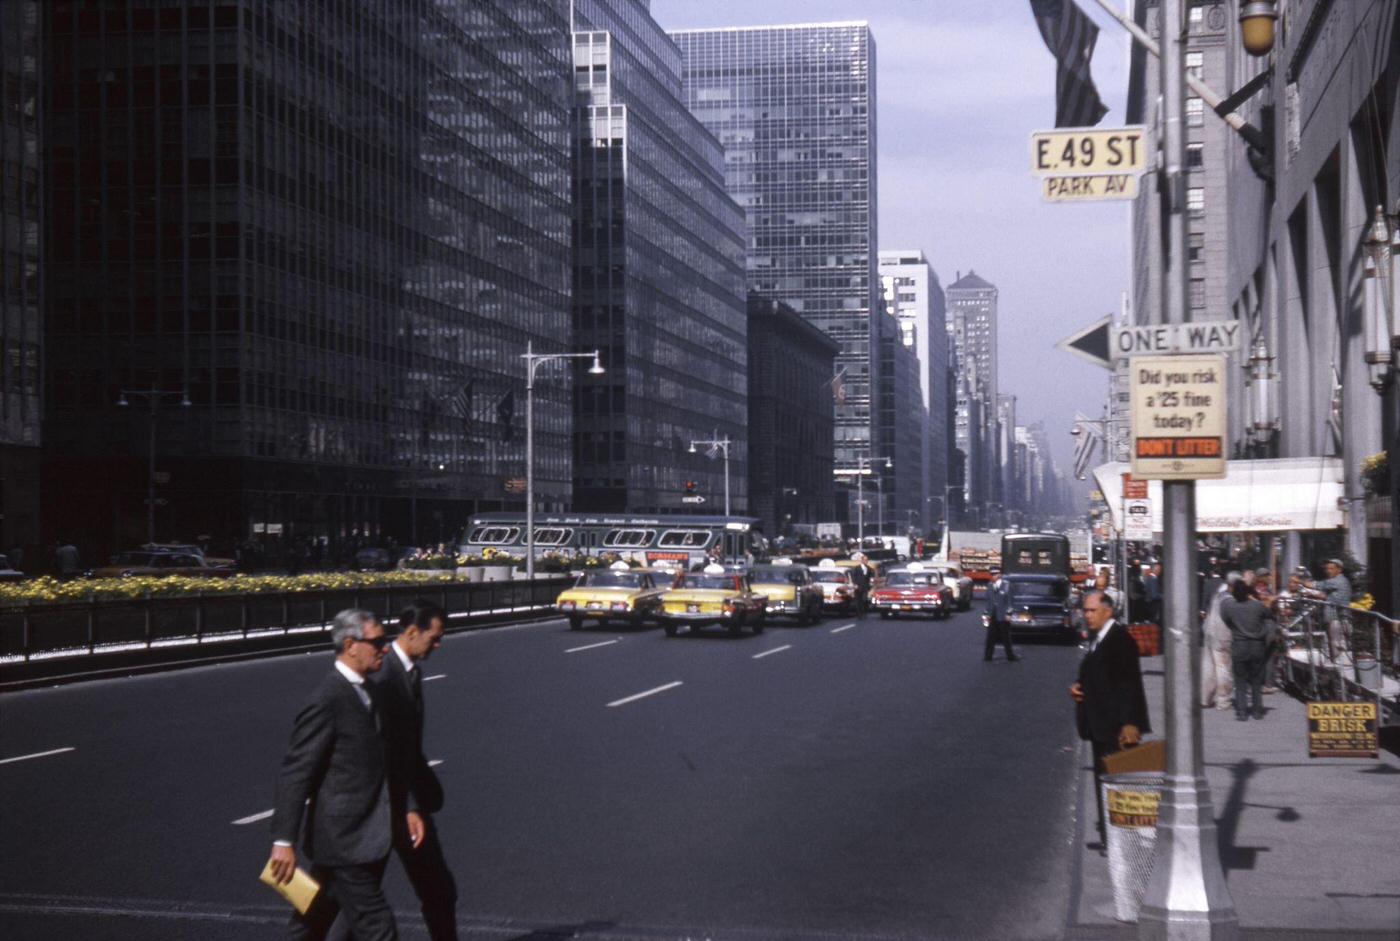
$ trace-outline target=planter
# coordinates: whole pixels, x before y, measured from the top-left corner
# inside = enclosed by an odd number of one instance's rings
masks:
[[[503,581],[507,581],[511,579],[513,570],[513,565],[487,565],[483,567],[483,576],[482,580],[488,582]]]
[[[469,582],[480,582],[484,580],[484,567],[479,565],[472,565],[458,570],[464,572],[466,577]]]

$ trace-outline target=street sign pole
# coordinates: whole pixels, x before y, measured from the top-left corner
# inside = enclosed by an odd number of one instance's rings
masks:
[[[1153,867],[1139,913],[1139,937],[1145,941],[1234,941],[1238,936],[1238,919],[1220,861],[1217,829],[1208,785],[1204,777],[1201,715],[1196,706],[1200,669],[1196,642],[1200,628],[1197,603],[1195,535],[1195,480],[1167,479],[1163,481],[1165,701],[1167,762]],[[1165,321],[1175,324],[1186,322],[1187,274],[1185,183],[1185,0],[1162,0],[1160,8],[1162,119],[1162,259],[1162,308]],[[1134,460],[1138,458],[1138,436],[1144,429],[1134,428]]]

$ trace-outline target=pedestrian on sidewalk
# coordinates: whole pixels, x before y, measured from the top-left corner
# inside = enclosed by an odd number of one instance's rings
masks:
[[[1232,676],[1231,647],[1233,638],[1220,613],[1221,604],[1229,596],[1230,586],[1240,580],[1240,572],[1230,571],[1225,580],[1215,584],[1214,595],[1207,601],[1207,611],[1202,626],[1203,634],[1200,703],[1204,709],[1213,706],[1221,711],[1231,709],[1234,689]]]
[[[1254,597],[1249,585],[1242,579],[1231,587],[1230,596],[1221,602],[1220,613],[1232,635],[1231,656],[1233,670],[1236,720],[1245,721],[1252,715],[1257,719],[1263,719],[1262,689],[1269,649],[1276,627],[1271,607],[1272,597],[1264,600]]]
[[[1080,738],[1090,742],[1093,754],[1099,842],[1103,847],[1105,834],[1101,782],[1105,771],[1103,760],[1108,756],[1139,744],[1142,735],[1151,731],[1136,641],[1114,619],[1112,609],[1103,591],[1096,589],[1087,594],[1083,603],[1084,622],[1092,634],[1091,648],[1081,661],[1077,680],[1068,691],[1076,706],[1076,724]]]
[[[1327,604],[1323,617],[1327,625],[1331,656],[1334,661],[1347,650],[1348,617],[1347,611],[1352,599],[1352,586],[1343,571],[1343,563],[1340,559],[1332,558],[1325,563],[1326,579],[1305,584],[1320,596]]]
[[[986,636],[984,644],[984,662],[993,661],[994,650],[998,640],[1002,643],[1008,662],[1015,662],[1020,659],[1015,653],[1012,645],[1009,620],[1012,601],[1009,586],[1002,578],[1000,568],[994,566],[989,570],[993,580],[988,589],[986,615],[988,620]]]

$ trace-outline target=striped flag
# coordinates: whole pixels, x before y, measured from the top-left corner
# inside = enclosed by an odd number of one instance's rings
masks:
[[[839,406],[845,404],[846,400],[846,392],[843,378],[846,370],[843,365],[838,371],[829,383],[835,404]]]
[[[468,381],[449,401],[448,406],[451,414],[455,417],[463,420],[465,424],[470,425],[472,414],[474,391],[474,381]]]
[[[1090,72],[1090,65],[1099,29],[1072,0],[1030,0],[1033,14],[1044,41],[1057,60],[1056,127],[1084,127],[1097,125],[1108,110],[1099,97]]]

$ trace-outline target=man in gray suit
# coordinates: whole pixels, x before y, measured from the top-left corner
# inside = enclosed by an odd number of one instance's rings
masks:
[[[1009,620],[1012,601],[1009,587],[1002,577],[1000,568],[991,567],[992,582],[988,588],[986,613],[988,622],[984,647],[984,661],[992,662],[995,647],[998,640],[1002,642],[1008,662],[1015,662],[1020,659],[1015,653],[1012,645]]]
[[[336,614],[331,635],[338,654],[333,668],[317,686],[298,713],[279,777],[271,829],[274,841],[270,859],[273,875],[281,882],[290,881],[297,864],[295,845],[306,820],[304,849],[311,862],[310,875],[323,885],[319,899],[305,915],[294,913],[287,936],[294,939],[323,938],[341,911],[356,941],[392,941],[397,938],[394,915],[380,887],[392,840],[390,789],[395,772],[382,731],[383,720],[366,677],[381,668],[387,641],[382,626],[371,612],[350,609]]]

